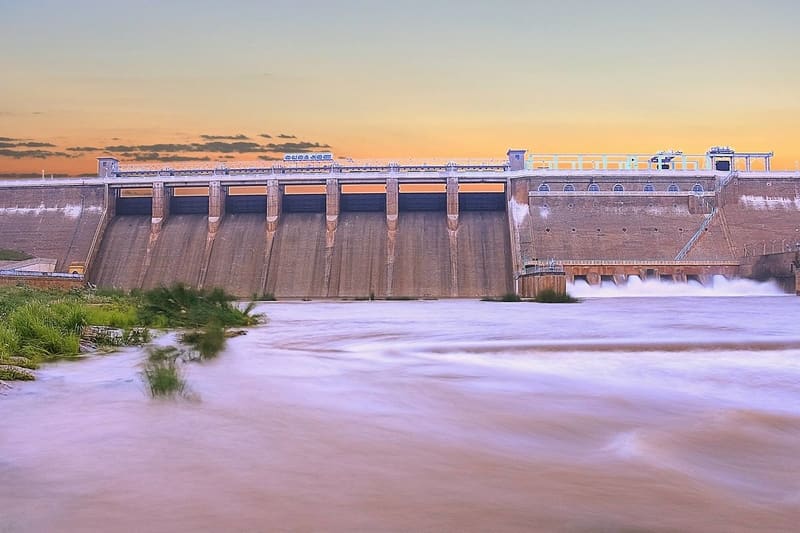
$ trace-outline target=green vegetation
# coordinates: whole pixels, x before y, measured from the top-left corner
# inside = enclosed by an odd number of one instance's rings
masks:
[[[0,249],[0,261],[21,261],[31,259],[34,257],[24,252],[14,250],[6,249]]]
[[[481,301],[498,302],[518,302],[522,301],[519,295],[515,293],[507,293],[500,297],[485,297],[481,299]]]
[[[559,293],[551,289],[547,289],[540,292],[533,300],[534,302],[541,303],[575,303],[580,301],[578,299],[571,296],[567,293]]]
[[[188,389],[178,361],[182,354],[177,348],[173,347],[150,348],[148,359],[142,372],[143,377],[148,386],[151,397],[156,398],[160,397],[171,398],[185,395]]]
[[[166,328],[201,328],[215,321],[223,327],[256,325],[261,320],[259,316],[251,314],[254,306],[252,301],[243,311],[233,304],[233,298],[220,289],[214,289],[210,291],[203,291],[192,289],[182,284],[178,284],[168,288],[158,288],[142,294],[138,312],[140,323],[153,327]]]
[[[224,328],[217,322],[212,322],[203,330],[197,330],[185,333],[181,339],[182,342],[192,347],[203,360],[215,357],[223,348],[226,340]]]
[[[225,346],[225,327],[252,326],[261,320],[261,316],[253,314],[253,301],[241,310],[223,290],[199,291],[181,285],[144,292],[98,291],[83,290],[67,292],[38,290],[25,287],[0,287],[0,379],[32,379],[33,375],[29,370],[37,367],[39,363],[57,358],[79,356],[82,347],[112,347],[144,344],[150,341],[149,328],[190,328],[194,330],[184,335],[184,341],[193,348],[201,359],[215,356]],[[167,363],[160,360],[158,364],[148,370],[148,377],[161,381],[178,369],[177,362]]]
[[[265,293],[261,295],[260,296],[254,293],[252,296],[251,300],[260,302],[267,301],[278,301],[273,293]]]
[[[531,299],[523,299],[518,295],[514,293],[508,293],[500,297],[485,297],[480,300],[482,301],[495,302],[518,302],[555,303],[575,303],[580,301],[566,293],[561,294],[549,289],[547,289],[542,291],[535,297]]]

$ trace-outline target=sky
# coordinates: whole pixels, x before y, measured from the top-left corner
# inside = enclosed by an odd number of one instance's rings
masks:
[[[562,0],[426,1],[288,0],[160,0],[0,0],[0,174],[92,174],[97,156],[112,155],[128,162],[251,161],[279,159],[285,152],[330,151],[337,157],[388,159],[423,158],[502,158],[511,146],[539,153],[649,153],[668,148],[703,154],[712,145],[729,145],[741,151],[775,151],[774,168],[797,169],[800,153],[800,5],[796,0],[596,1]]]

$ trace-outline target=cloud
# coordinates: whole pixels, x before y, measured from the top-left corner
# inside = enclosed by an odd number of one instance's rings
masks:
[[[138,162],[176,162],[199,161],[210,161],[210,158],[206,156],[187,156],[172,154],[165,154],[163,155],[156,152],[146,152],[142,153],[129,154],[127,155],[132,156],[131,160]]]
[[[9,148],[0,148],[0,157],[5,157],[17,159],[33,158],[36,159],[45,159],[51,157],[72,157],[72,155],[68,153],[45,150],[16,150]]]
[[[44,142],[26,141],[28,142],[20,142],[17,140],[9,139],[15,142],[7,142],[2,139],[7,139],[9,138],[0,138],[0,148],[52,148],[56,146],[56,145],[50,143]]]
[[[298,138],[294,135],[291,135],[282,133],[278,135],[278,138],[285,139],[294,139]]]
[[[266,161],[278,161],[282,160],[282,158],[274,156],[266,155],[260,155],[259,154],[258,159]]]
[[[31,141],[29,142],[22,142],[17,144],[17,147],[45,148],[54,147],[57,145],[45,142],[39,142]]]
[[[223,141],[210,141],[202,143],[176,144],[125,145],[117,145],[105,146],[105,150],[113,153],[124,152],[199,152],[224,153],[253,153],[266,152],[270,151],[267,147],[254,142],[248,141],[225,142]]]
[[[0,141],[7,142],[17,142],[21,140],[21,139],[12,138],[8,137],[0,137]]]
[[[270,143],[268,146],[270,152],[295,152],[310,151],[322,149],[327,149],[332,148],[327,144],[313,143],[311,142],[301,141],[299,142],[275,143]]]
[[[229,135],[212,135],[204,134],[199,136],[205,140],[249,140],[249,137],[243,134]]]
[[[262,133],[258,135],[263,138],[271,139],[273,137],[270,134],[266,133]]]
[[[66,151],[77,152],[97,152],[103,150],[100,148],[88,146],[79,146],[77,147],[70,147],[66,148]]]

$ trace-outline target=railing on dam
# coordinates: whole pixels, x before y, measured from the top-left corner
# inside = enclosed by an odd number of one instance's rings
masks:
[[[504,172],[510,169],[507,161],[494,159],[464,160],[427,159],[394,161],[364,160],[349,159],[344,161],[330,162],[282,162],[269,165],[262,165],[250,163],[232,163],[210,167],[206,164],[184,164],[168,167],[150,164],[122,165],[114,175],[120,177],[191,176],[205,175],[212,176],[265,175],[302,174],[352,173],[464,172]]]
[[[683,260],[655,260],[651,259],[633,260],[604,260],[588,259],[582,260],[578,259],[566,260],[559,259],[557,264],[564,266],[661,266],[738,266],[740,261],[726,260],[713,260],[699,261],[693,260],[689,261]],[[525,267],[538,268],[547,268],[550,264],[550,260],[536,260],[531,262],[526,263]]]

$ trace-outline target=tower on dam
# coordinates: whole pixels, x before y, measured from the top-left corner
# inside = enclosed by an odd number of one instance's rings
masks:
[[[79,265],[90,282],[106,287],[147,288],[181,282],[200,287],[221,286],[240,296],[272,294],[278,297],[316,298],[497,296],[517,290],[519,277],[545,263],[563,265],[568,280],[623,282],[628,275],[708,281],[714,274],[737,275],[749,256],[796,252],[800,241],[800,174],[771,170],[772,152],[742,152],[716,146],[704,154],[692,155],[673,150],[647,154],[538,154],[512,148],[503,159],[478,161],[337,161],[328,154],[290,158],[268,166],[250,164],[162,168],[126,165],[111,157],[99,158],[96,178],[29,180],[3,183],[0,247],[51,261],[50,272],[67,272]],[[20,265],[0,265],[9,272]]]

